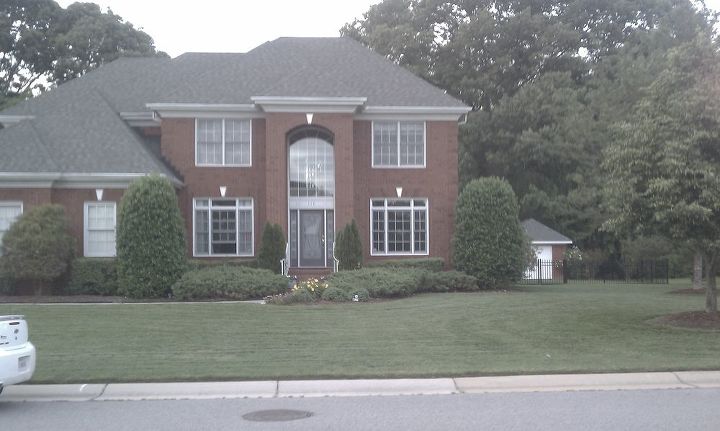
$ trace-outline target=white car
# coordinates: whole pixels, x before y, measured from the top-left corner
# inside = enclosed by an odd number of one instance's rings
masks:
[[[28,341],[28,328],[27,323],[22,316],[15,315],[5,316],[0,316],[0,394],[5,386],[25,382],[31,378],[34,372],[36,363],[36,350],[33,344]]]

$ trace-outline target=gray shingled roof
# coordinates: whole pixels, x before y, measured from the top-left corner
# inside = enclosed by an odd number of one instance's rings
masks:
[[[147,111],[146,103],[192,103],[251,104],[254,96],[322,97],[367,97],[366,106],[465,107],[463,103],[349,38],[280,38],[262,45],[245,54],[223,53],[187,53],[175,58],[124,58],[115,61],[33,99],[27,100],[2,111],[0,115],[28,115],[36,117],[0,131],[0,172],[144,173],[157,172],[173,176],[169,168],[147,149],[141,137],[119,117],[119,113]]]
[[[533,242],[562,243],[572,243],[572,240],[558,232],[541,223],[534,219],[530,218],[521,222],[521,224],[527,234]]]

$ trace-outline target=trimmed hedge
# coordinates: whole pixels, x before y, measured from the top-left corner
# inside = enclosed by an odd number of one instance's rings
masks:
[[[429,272],[424,274],[420,290],[424,292],[448,292],[455,291],[466,292],[479,290],[478,280],[474,277],[459,271],[446,271],[442,272]]]
[[[186,272],[200,269],[224,266],[238,267],[257,268],[259,263],[254,259],[241,259],[243,260],[227,259],[188,259],[186,267]]]
[[[238,266],[229,266],[225,265],[200,269],[187,272],[172,287],[173,295],[180,300],[203,299],[231,299],[236,300],[261,299],[267,296],[279,294],[288,291],[288,279],[281,275],[275,274],[268,270]]]
[[[125,193],[120,204],[117,231],[117,270],[121,294],[135,298],[158,297],[167,295],[170,291],[171,287],[182,275],[186,268],[186,247],[183,220],[180,213],[175,189],[168,179],[155,175],[144,177],[132,182]]]
[[[410,258],[408,259],[395,259],[371,261],[367,263],[366,267],[395,268],[412,268],[435,272],[439,272],[443,270],[444,264],[444,259],[440,258]]]
[[[344,291],[350,293],[360,288],[365,288],[368,292],[370,297],[375,298],[405,297],[417,292],[422,280],[424,273],[413,269],[389,268],[365,268],[354,271],[344,271],[333,274],[328,280],[329,285]]]
[[[456,268],[478,278],[481,285],[486,288],[500,288],[520,279],[526,268],[529,244],[518,219],[519,208],[515,194],[507,181],[496,177],[476,179],[468,183],[461,193],[457,201],[456,224],[453,253]]]
[[[65,290],[67,294],[74,295],[99,295],[112,296],[117,294],[118,287],[117,270],[116,260],[112,258],[77,258],[72,263],[70,276]]]

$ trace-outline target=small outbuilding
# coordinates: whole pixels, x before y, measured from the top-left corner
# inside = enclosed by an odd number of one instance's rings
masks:
[[[536,259],[543,262],[560,261],[563,259],[567,246],[573,244],[571,239],[534,219],[530,218],[520,222],[523,228],[530,239],[533,248],[536,254]],[[551,264],[546,265],[536,265],[526,271],[526,278],[530,279],[545,278],[552,279],[555,271],[546,271],[541,269],[545,266],[555,266]]]

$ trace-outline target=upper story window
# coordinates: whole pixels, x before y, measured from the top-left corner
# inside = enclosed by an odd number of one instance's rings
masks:
[[[2,239],[4,235],[15,221],[23,212],[23,203],[18,201],[0,201],[0,246],[2,243]]]
[[[84,255],[87,257],[114,257],[116,254],[116,202],[86,202],[84,212]]]
[[[219,198],[215,199],[203,198],[196,198],[194,202],[194,256],[253,256],[253,200],[249,198]]]
[[[425,122],[419,121],[372,121],[372,167],[425,167]]]
[[[251,166],[251,120],[247,119],[196,119],[196,131],[195,135],[196,145],[196,165],[201,166]]]

